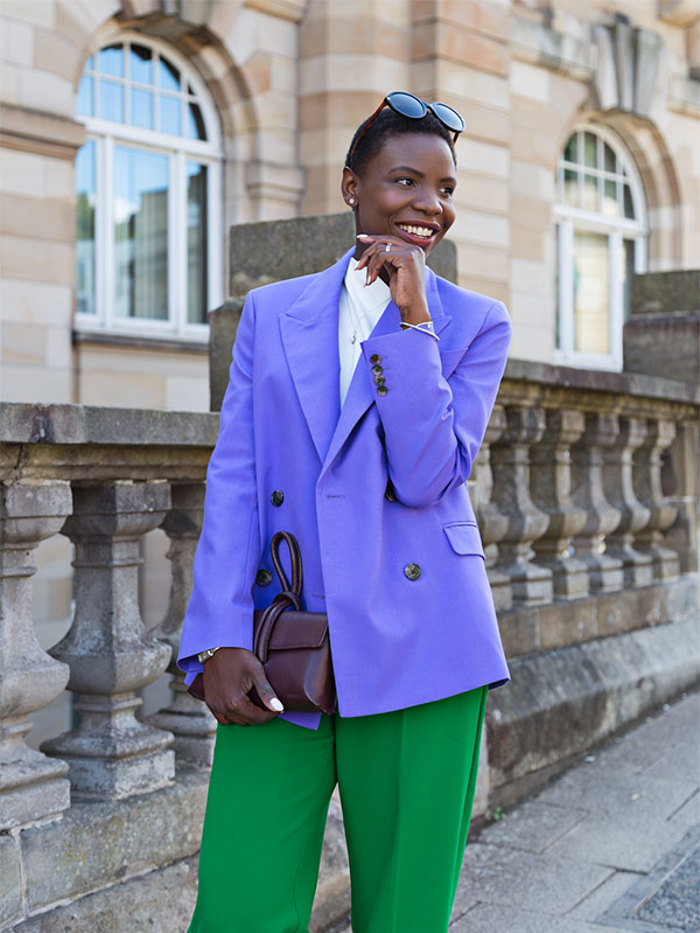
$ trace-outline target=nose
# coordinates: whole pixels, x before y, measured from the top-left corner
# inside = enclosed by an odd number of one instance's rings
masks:
[[[423,185],[418,191],[414,200],[413,205],[416,209],[428,215],[432,216],[442,213],[443,206],[437,192],[434,191]]]

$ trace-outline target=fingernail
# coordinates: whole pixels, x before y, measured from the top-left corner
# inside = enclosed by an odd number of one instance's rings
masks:
[[[284,711],[284,706],[278,698],[274,697],[270,701],[270,705],[275,711],[280,712]]]
[[[363,234],[358,234],[356,238],[369,239],[371,238],[371,235]]]

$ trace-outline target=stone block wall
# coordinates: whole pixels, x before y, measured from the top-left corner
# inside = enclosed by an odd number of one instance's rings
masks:
[[[700,240],[700,144],[698,58],[700,20],[693,4],[615,3],[615,10],[649,53],[637,76],[630,53],[613,52],[611,11],[597,5],[556,2],[545,5],[524,0],[363,0],[350,6],[333,0],[228,0],[214,3],[104,0],[81,5],[72,0],[4,4],[1,18],[0,231],[3,259],[0,329],[1,392],[4,399],[134,405],[133,384],[140,379],[142,405],[195,408],[205,405],[204,366],[196,372],[190,346],[180,347],[184,381],[172,375],[169,355],[179,349],[154,343],[149,355],[137,340],[73,341],[75,238],[74,157],[86,134],[75,112],[77,87],[87,56],[128,29],[161,39],[186,58],[205,83],[220,119],[223,145],[222,243],[230,225],[340,211],[340,172],[352,132],[390,89],[408,88],[428,100],[447,99],[464,113],[468,128],[458,144],[457,222],[453,230],[461,284],[506,301],[515,321],[513,355],[552,363],[555,353],[555,248],[553,215],[557,158],[572,129],[591,123],[610,128],[631,153],[639,170],[648,207],[650,271],[692,267]],[[122,374],[143,367],[130,386]],[[616,74],[633,75],[618,85]],[[221,287],[230,270],[221,268]]]

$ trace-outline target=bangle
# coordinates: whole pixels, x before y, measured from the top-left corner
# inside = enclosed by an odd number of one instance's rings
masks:
[[[439,335],[435,333],[432,321],[428,321],[418,324],[414,324],[403,321],[400,324],[401,328],[411,328],[426,334],[439,341],[440,339]]]
[[[216,647],[214,648],[205,650],[205,651],[198,653],[197,658],[199,662],[203,664],[213,656],[221,648]]]

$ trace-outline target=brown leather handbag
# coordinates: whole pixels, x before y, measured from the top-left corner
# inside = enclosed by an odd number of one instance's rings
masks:
[[[271,558],[283,589],[266,609],[254,611],[253,651],[263,665],[267,678],[288,712],[321,712],[332,715],[337,709],[337,699],[331,657],[327,614],[303,611],[301,599],[303,577],[301,553],[297,539],[289,532],[279,531],[271,539]],[[280,561],[279,546],[282,541],[286,541],[291,561],[291,587]],[[200,699],[204,699],[203,674],[198,674],[189,688],[190,693]],[[263,706],[254,690],[250,697],[256,705]]]

